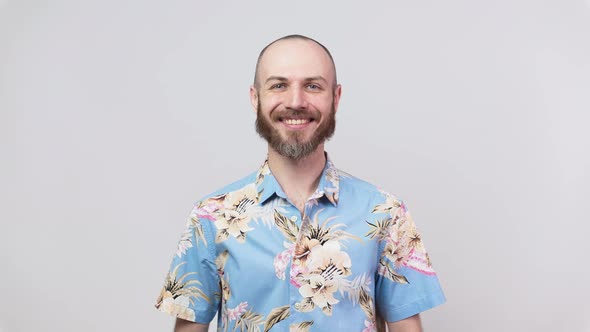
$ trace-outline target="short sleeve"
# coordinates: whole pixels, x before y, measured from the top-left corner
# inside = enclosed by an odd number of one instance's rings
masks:
[[[158,310],[188,321],[209,324],[217,312],[219,305],[220,283],[215,262],[215,242],[208,220],[200,220],[201,203],[197,203],[191,211],[185,230],[180,239],[169,271],[155,306]]]
[[[376,277],[376,297],[377,307],[382,317],[389,322],[399,321],[439,305],[445,302],[445,298],[439,283],[438,277],[432,267],[421,237],[417,230],[411,215],[402,201],[396,201],[389,212],[391,219],[388,227],[380,246],[379,268]]]

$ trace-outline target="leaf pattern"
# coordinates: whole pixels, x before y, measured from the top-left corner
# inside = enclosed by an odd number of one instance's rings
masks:
[[[316,239],[322,244],[326,243],[326,242],[331,240],[339,242],[348,239],[353,239],[362,242],[361,238],[338,228],[346,227],[346,224],[335,224],[328,227],[327,224],[336,218],[336,216],[329,217],[324,220],[320,225],[319,220],[319,215],[325,209],[320,209],[314,216],[310,223],[307,224],[307,227],[304,231],[307,237],[311,239]],[[344,247],[342,243],[340,244]]]
[[[380,259],[380,267],[379,271],[382,275],[391,280],[398,283],[405,284],[409,284],[409,282],[406,277],[402,275],[397,273],[384,259]]]
[[[228,250],[224,250],[223,252],[218,255],[215,261],[217,267],[219,272],[222,274],[224,273],[225,266],[228,258],[229,256],[229,252]]]
[[[179,258],[186,254],[186,253],[188,249],[193,247],[192,238],[192,226],[189,225],[185,231],[184,231],[178,244],[176,254]]]
[[[367,317],[369,321],[374,321],[375,319],[375,311],[373,299],[369,294],[367,290],[363,289],[361,289],[359,293],[359,303],[361,307],[361,308]]]
[[[237,319],[234,327],[234,331],[247,332],[260,332],[260,329],[258,325],[262,324],[264,321],[263,317],[259,314],[252,311],[253,310],[249,310],[244,313]]]
[[[219,254],[216,259],[215,263],[217,267],[217,270],[219,277],[221,292],[221,298],[224,303],[227,303],[231,295],[231,290],[229,282],[229,275],[225,271],[225,266],[230,253],[226,250]]]
[[[389,264],[388,260],[394,263],[396,268],[402,266],[406,266],[427,274],[431,271],[421,239],[420,235],[416,230],[413,222],[404,204],[393,196],[383,192],[385,196],[385,202],[375,206],[372,213],[387,213],[389,217],[385,219],[378,220],[374,223],[366,221],[370,229],[365,235],[371,239],[376,239],[380,242],[385,242],[385,246],[383,250],[379,261],[378,274],[379,274],[394,282],[405,284],[409,283],[408,279],[404,276],[400,274]]]
[[[290,307],[291,306],[287,305],[285,306],[273,309],[269,314],[264,325],[264,332],[266,332],[270,330],[274,325],[290,316]]]
[[[387,219],[376,220],[378,221],[374,224],[370,222],[366,221],[366,223],[370,226],[370,230],[364,235],[371,239],[375,239],[375,238],[379,241],[384,241],[388,234],[389,228],[395,224],[392,218],[385,218]]]
[[[394,196],[381,191],[381,195],[375,196],[374,187],[367,188],[365,183],[359,192],[367,193],[350,200],[347,192],[339,206],[340,185],[357,190],[357,179],[334,168],[329,162],[319,186],[305,204],[305,213],[300,221],[292,221],[296,208],[285,199],[273,194],[278,188],[267,164],[263,165],[255,179],[251,177],[196,204],[192,211],[177,248],[173,266],[169,274],[157,304],[160,310],[193,322],[207,301],[219,310],[219,331],[244,332],[269,332],[288,329],[292,332],[328,331],[336,329],[333,320],[352,320],[346,329],[366,332],[385,331],[375,298],[376,291],[390,291],[393,283],[409,283],[399,267],[409,267],[426,275],[434,275],[420,236],[403,202]],[[290,288],[288,298],[259,299],[264,292],[241,292],[242,287],[261,287],[253,281],[259,273],[273,273],[277,276],[270,281]],[[210,258],[213,251],[218,253],[214,261],[219,279],[210,270]],[[194,258],[196,264],[189,264],[193,270],[182,269],[183,264]],[[253,257],[253,246],[264,251],[263,255]],[[208,240],[213,247],[206,249]],[[270,261],[273,266],[265,267]],[[378,250],[381,256],[375,257]]]
[[[314,303],[310,297],[306,297],[299,302],[295,304],[295,309],[298,311],[303,312],[307,312],[311,311],[315,308],[315,304]]]
[[[397,208],[401,207],[401,203],[392,195],[385,192],[381,193],[385,195],[386,199],[384,203],[376,205],[373,210],[372,213],[389,213],[393,215],[393,213]]]
[[[220,229],[222,230],[218,230],[215,240],[216,243],[220,243],[228,239],[230,234],[229,233],[226,229]]]
[[[304,321],[304,322],[292,324],[291,323],[289,332],[308,332],[310,328],[314,323],[314,321]]]
[[[276,210],[275,209],[274,215],[275,223],[278,228],[285,237],[291,242],[295,243],[297,238],[297,234],[299,233],[299,227],[295,223],[285,216]]]
[[[339,289],[341,295],[347,294],[348,300],[355,304],[360,302],[361,292],[368,292],[371,287],[372,281],[371,277],[367,274],[362,274],[351,281],[346,279],[342,280]]]
[[[225,194],[217,196],[208,200],[208,204],[217,205],[217,208],[212,211],[212,217],[214,220],[214,224],[217,229],[216,243],[222,242],[228,239],[230,236],[234,238],[240,243],[244,243],[246,239],[246,234],[254,229],[249,224],[252,219],[251,214],[251,208],[258,204],[259,194],[255,184],[251,183],[238,190],[229,192]]]
[[[184,262],[179,264],[167,275],[165,283],[157,300],[155,307],[159,309],[165,302],[173,306],[175,301],[184,299],[188,299],[189,304],[194,304],[196,299],[201,298],[210,303],[210,298],[198,287],[202,284],[198,280],[194,279],[183,281],[191,275],[196,275],[196,272],[188,272],[178,277],[178,269],[187,262]]]
[[[250,214],[255,222],[261,221],[262,223],[270,228],[275,224],[275,217],[273,213],[278,212],[283,215],[287,214],[287,209],[286,209],[288,205],[287,201],[281,198],[281,199],[270,200],[265,203],[266,204],[256,205],[250,208]]]

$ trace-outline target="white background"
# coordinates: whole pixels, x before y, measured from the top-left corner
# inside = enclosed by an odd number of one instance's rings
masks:
[[[219,1],[32,1],[0,0],[0,203],[0,329],[4,332],[35,331],[170,331],[173,319],[156,311],[153,307],[193,201],[256,169],[265,157],[265,143],[254,134],[254,115],[247,97],[258,51],[270,41],[294,32],[318,39],[333,52],[343,90],[336,135],[326,148],[337,167],[392,191],[407,202],[419,226],[449,302],[423,314],[426,331],[590,331],[589,241],[590,161],[590,2],[581,0],[421,1],[372,2],[342,1]]]

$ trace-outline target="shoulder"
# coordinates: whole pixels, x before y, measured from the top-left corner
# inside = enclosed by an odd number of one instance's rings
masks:
[[[238,180],[232,182],[204,196],[197,200],[197,203],[204,202],[208,201],[208,200],[217,198],[217,197],[225,195],[229,193],[237,191],[249,185],[254,185],[256,181],[257,172],[253,172]]]
[[[223,208],[225,198],[233,193],[238,192],[244,187],[254,188],[257,172],[254,172],[215,191],[201,198],[194,203],[190,213],[188,223],[191,228],[196,228],[196,230],[205,243],[216,243],[215,233],[212,223],[218,219],[218,211]],[[210,246],[212,258],[216,256],[214,246]],[[256,192],[254,189],[248,192]]]
[[[401,206],[403,203],[402,199],[397,195],[384,190],[380,187],[362,179],[361,179],[339,169],[337,169],[340,181],[340,190],[342,194],[350,194],[357,198],[366,197],[377,203],[388,202]]]

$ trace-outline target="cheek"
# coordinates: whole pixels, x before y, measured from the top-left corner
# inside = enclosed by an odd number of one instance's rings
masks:
[[[267,113],[271,111],[281,104],[279,98],[275,97],[264,97],[259,99],[260,106],[262,110],[262,111]]]
[[[325,93],[321,93],[323,94],[311,95],[309,96],[308,102],[315,105],[316,107],[320,108],[329,108],[333,102],[333,97],[331,94]]]
[[[316,109],[323,114],[326,114],[330,112],[333,104],[333,100],[332,99],[323,98],[321,99],[315,100],[313,104]]]

